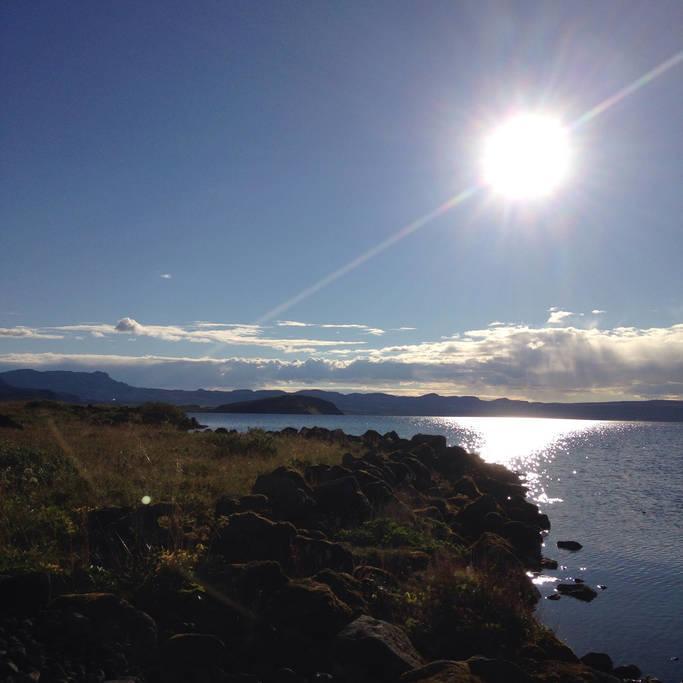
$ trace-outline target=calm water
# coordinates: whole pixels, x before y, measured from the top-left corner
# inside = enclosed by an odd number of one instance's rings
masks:
[[[637,663],[645,672],[669,683],[683,681],[683,424],[600,422],[550,419],[352,416],[221,415],[196,414],[199,421],[213,428],[220,426],[242,430],[252,427],[271,429],[317,425],[359,435],[371,428],[383,433],[393,429],[405,438],[419,432],[444,434],[450,442],[479,452],[486,461],[499,462],[526,475],[531,497],[550,516],[553,527],[545,542],[545,554],[558,560],[561,569],[537,578],[537,585],[544,595],[551,593],[557,580],[581,576],[590,586],[607,585],[591,604],[564,597],[558,601],[541,600],[538,609],[539,617],[581,656],[589,650],[609,652],[616,664]],[[575,539],[585,546],[578,554],[556,549],[556,539]]]

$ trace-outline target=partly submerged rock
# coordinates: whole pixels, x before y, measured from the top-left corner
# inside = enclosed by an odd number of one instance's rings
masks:
[[[557,547],[563,549],[574,551],[578,551],[582,549],[583,545],[576,541],[570,540],[562,540],[557,542]]]
[[[559,593],[570,596],[583,601],[590,602],[597,596],[597,592],[585,584],[579,584],[573,583],[571,584],[558,584],[556,588]]]

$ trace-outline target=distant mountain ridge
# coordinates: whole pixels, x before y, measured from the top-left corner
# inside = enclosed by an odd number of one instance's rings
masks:
[[[101,403],[111,402],[137,404],[153,401],[167,402],[175,405],[212,408],[227,404],[291,395],[311,396],[329,401],[345,414],[439,416],[495,416],[540,417],[615,420],[683,421],[683,401],[663,400],[639,401],[563,403],[542,403],[507,399],[483,400],[473,396],[443,396],[432,393],[420,396],[401,396],[384,393],[343,393],[319,390],[307,390],[290,393],[278,390],[233,390],[229,391],[197,390],[174,390],[136,387],[113,379],[105,372],[47,371],[23,369],[0,373],[0,382],[14,389],[53,393],[56,400],[78,400],[82,402]],[[3,397],[5,392],[0,384],[0,400],[9,400]]]

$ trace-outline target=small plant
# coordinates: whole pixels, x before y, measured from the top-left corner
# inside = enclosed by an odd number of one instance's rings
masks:
[[[404,547],[412,548],[432,552],[442,545],[429,534],[416,528],[400,524],[394,520],[386,518],[380,518],[366,522],[357,528],[339,531],[339,539],[355,545],[365,547],[397,548]]]

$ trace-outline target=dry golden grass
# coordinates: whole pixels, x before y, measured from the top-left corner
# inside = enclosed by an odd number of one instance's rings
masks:
[[[211,516],[217,498],[224,494],[238,496],[248,494],[257,476],[280,465],[302,466],[309,463],[337,463],[350,446],[293,436],[271,435],[258,430],[243,434],[219,434],[211,432],[183,432],[170,425],[146,425],[129,422],[117,425],[96,424],[68,410],[48,407],[29,409],[17,404],[3,404],[0,411],[23,424],[24,430],[0,429],[0,499],[5,502],[0,508],[0,551],[21,545],[25,551],[39,548],[49,541],[56,556],[71,526],[78,528],[84,510],[113,505],[138,505],[146,495],[153,502],[164,501],[177,503],[185,513],[197,519],[205,519]]]

